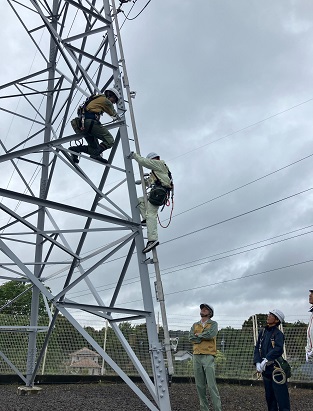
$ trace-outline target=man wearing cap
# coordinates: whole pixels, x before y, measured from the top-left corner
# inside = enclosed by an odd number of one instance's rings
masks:
[[[305,348],[306,354],[306,362],[311,363],[313,363],[313,289],[309,290],[310,294],[309,295],[309,302],[311,305],[309,312],[311,312],[311,314],[307,330],[307,344]]]
[[[214,313],[213,307],[208,304],[204,303],[200,305],[200,313],[201,319],[192,325],[189,335],[189,341],[191,341],[193,345],[193,366],[196,386],[200,402],[200,411],[209,411],[209,405],[206,393],[206,387],[207,385],[213,405],[214,411],[221,411],[221,401],[218,389],[216,384],[214,360],[217,352],[216,345],[216,338],[218,331],[218,326],[217,322],[212,320]]]
[[[262,373],[264,388],[268,411],[290,411],[290,402],[287,384],[287,381],[283,382],[283,379],[277,382],[273,380],[273,375],[275,360],[282,356],[284,347],[284,335],[278,328],[279,324],[284,321],[284,315],[279,309],[272,309],[267,316],[267,325],[260,331],[257,343],[254,350],[254,364],[258,372]]]
[[[147,189],[155,185],[160,185],[170,190],[172,187],[171,174],[167,166],[157,153],[153,152],[149,153],[145,158],[136,153],[132,152],[128,155],[128,158],[136,160],[140,166],[150,169],[151,171],[147,178],[144,179]],[[157,218],[159,206],[153,204],[149,201],[149,197],[148,195],[147,208],[145,207],[144,197],[138,197],[138,206],[143,219],[141,224],[147,226],[147,233],[148,241],[145,248],[141,252],[146,253],[159,245],[157,226]],[[141,180],[137,180],[135,184],[141,184]]]

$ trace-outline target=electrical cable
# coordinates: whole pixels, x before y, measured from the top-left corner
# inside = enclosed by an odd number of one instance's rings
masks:
[[[172,267],[162,270],[162,277],[171,274],[202,265],[210,263],[227,258],[244,253],[252,251],[292,239],[309,234],[313,233],[313,230],[308,232],[304,233],[274,242],[250,249],[246,249],[242,251],[224,256],[216,259],[210,259],[213,257],[242,248],[246,248],[249,246],[263,242],[269,240],[262,240],[259,242],[236,248],[232,250],[226,251],[203,258]],[[122,285],[126,286],[134,284],[140,281],[138,276],[127,279],[129,280]],[[95,288],[99,291],[107,291],[116,287],[104,288],[101,287],[107,287],[116,283],[112,283]],[[89,295],[89,293],[81,294],[82,290],[78,291],[80,292],[69,293],[69,295],[74,296],[75,294],[79,294],[76,296],[82,296]],[[173,269],[192,263],[196,263],[197,264],[190,265],[174,270]],[[300,229],[291,231],[291,233],[297,231],[302,230]],[[206,261],[199,263],[198,262],[205,259]],[[282,236],[290,233],[286,233],[279,235]],[[310,226],[303,228],[304,230]],[[275,236],[273,239],[280,236]]]
[[[199,232],[216,226],[236,219],[241,217],[252,213],[263,209],[268,207],[279,203],[286,200],[302,194],[308,192],[313,189],[313,187],[308,189],[307,189],[291,195],[264,205],[253,209],[248,211],[226,219],[220,221],[199,229],[173,238],[162,243],[163,245],[171,242],[178,239],[188,237],[186,236],[192,235]]]
[[[285,113],[293,109],[305,104],[313,101],[313,98],[307,99],[309,100],[304,101],[286,109],[276,113],[256,122],[246,126],[233,132],[226,134],[226,135],[211,141],[201,146],[195,148],[173,158],[175,159],[183,156],[200,149],[214,143],[239,133],[240,132],[259,124],[260,124],[268,120]]]
[[[313,156],[313,153],[309,155],[297,160],[282,167],[264,175],[260,177],[242,185],[228,191],[220,195],[206,201],[193,207],[174,215],[173,218],[174,218],[187,212],[195,209],[211,202],[221,198],[236,191],[246,187],[252,184],[270,176],[285,169],[294,165]]]
[[[120,9],[120,10],[124,15],[127,20],[131,21],[136,19],[145,9],[149,4],[151,1],[152,0],[148,0],[148,1],[144,7],[142,9],[136,16],[132,18],[127,18],[129,17],[125,15],[124,11]],[[134,2],[135,4],[137,0]]]

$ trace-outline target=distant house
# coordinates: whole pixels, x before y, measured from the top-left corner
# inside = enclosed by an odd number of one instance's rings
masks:
[[[192,355],[189,351],[185,351],[181,350],[174,354],[174,357],[176,361],[184,361],[192,359]]]
[[[101,366],[99,365],[98,360],[100,356],[99,354],[91,350],[84,346],[83,348],[75,352],[70,354],[71,360],[70,364],[67,368],[69,373],[76,374],[100,375]]]

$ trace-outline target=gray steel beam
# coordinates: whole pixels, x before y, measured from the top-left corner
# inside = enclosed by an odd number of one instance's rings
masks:
[[[26,384],[33,385],[59,313],[65,317],[130,387],[150,410],[171,411],[162,346],[158,339],[148,268],[142,253],[144,242],[137,202],[137,196],[132,162],[126,156],[130,150],[126,118],[104,126],[108,129],[118,130],[106,166],[95,165],[102,174],[99,185],[94,182],[89,171],[92,163],[82,159],[82,167],[73,165],[70,159],[70,150],[63,145],[84,136],[73,134],[64,136],[72,106],[79,93],[83,96],[95,91],[102,92],[109,86],[117,88],[122,96],[117,106],[118,114],[123,115],[130,106],[128,100],[123,98],[123,86],[128,83],[124,57],[112,25],[112,12],[115,8],[114,0],[54,0],[46,1],[26,0],[24,12],[19,15],[11,0],[7,0],[11,7],[43,58],[46,68],[1,86],[7,92],[0,109],[17,117],[26,124],[33,120],[29,111],[45,120],[35,123],[44,125],[41,130],[26,138],[21,127],[18,144],[14,141],[15,147],[3,147],[5,154],[0,157],[0,163],[10,162],[19,176],[21,185],[16,189],[10,189],[0,186],[0,196],[37,207],[36,211],[24,215],[6,205],[1,208],[15,219],[2,227],[5,231],[0,235],[0,249],[7,260],[0,264],[0,268],[6,269],[6,275],[0,277],[31,283],[34,290],[30,323],[17,332],[29,332]],[[125,373],[94,340],[70,313],[73,308],[91,314],[100,320],[107,319],[150,393],[155,404],[135,385]],[[63,168],[93,190],[91,206],[87,209],[60,203],[51,188]],[[152,381],[118,326],[118,322],[142,319],[146,322],[154,381]],[[110,301],[103,301],[97,290],[92,274],[123,247],[127,249],[122,266],[114,269],[116,281]],[[133,256],[138,266],[142,299],[139,308],[115,306],[121,293]],[[55,313],[49,317],[49,324],[44,343],[38,355],[36,349],[36,333],[46,330],[38,327],[38,298],[40,293],[55,306]],[[44,283],[49,281],[49,276],[42,278],[45,268],[53,264],[66,266],[51,274],[51,279],[63,272],[67,274],[62,287],[50,292]],[[89,234],[99,232],[114,233],[114,241],[102,243],[96,251],[87,251],[82,259],[83,247],[87,247]],[[81,282],[85,282],[94,300],[87,304],[66,299],[66,294]],[[12,85],[16,87],[28,108],[20,114],[6,107],[7,101],[14,101],[13,93],[9,89]],[[22,261],[14,250],[22,243],[31,248],[34,235],[36,239],[34,261]],[[30,170],[38,165],[42,166],[39,195],[28,181],[24,169]],[[58,217],[66,218],[67,213],[83,217],[80,228],[58,226]],[[48,52],[38,44],[34,34],[43,29],[50,35],[50,45],[49,58],[45,57]],[[78,24],[72,32],[64,36],[66,28],[75,11],[86,22],[85,29]],[[127,190],[131,211],[125,211],[123,202],[112,196],[118,187]],[[122,174],[121,182],[105,189],[109,173],[114,170]],[[55,261],[55,246],[71,256],[70,261]],[[27,27],[25,13],[34,13],[35,27]],[[36,102],[40,93],[46,101],[45,114]],[[123,168],[115,166],[115,158],[122,150]],[[76,246],[72,248],[66,234],[76,235]],[[92,267],[85,271],[81,261],[92,261]],[[22,231],[15,225],[20,223],[28,227],[32,232]],[[35,138],[42,137],[42,143],[27,147]],[[128,230],[128,234],[117,239],[117,230]],[[37,225],[31,224],[29,218],[33,215],[37,216]],[[41,153],[35,159],[26,157],[34,153]],[[32,83],[47,84],[45,90]],[[104,228],[93,226],[102,222],[106,223]],[[82,39],[81,47],[71,44]],[[23,239],[25,235],[32,235],[30,242]],[[80,276],[72,278],[77,268]],[[31,195],[22,194],[24,187]],[[49,209],[59,211],[52,216]],[[103,214],[99,207],[108,213]],[[60,63],[56,58],[59,53]],[[45,75],[44,80],[38,78]]]

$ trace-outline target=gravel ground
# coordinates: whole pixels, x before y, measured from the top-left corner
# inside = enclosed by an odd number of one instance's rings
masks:
[[[148,409],[124,383],[97,383],[99,384],[40,385],[41,391],[36,395],[17,395],[17,385],[0,385],[0,411],[36,411],[51,410],[66,411],[70,410],[81,411],[143,411]],[[249,386],[220,384],[219,388],[222,401],[223,411],[266,411],[263,388],[262,386]],[[190,383],[173,383],[170,389],[172,411],[199,411],[198,399],[194,384]],[[290,385],[291,411],[311,411],[313,407],[313,390],[296,388]],[[137,384],[142,390],[146,390],[141,384]]]

